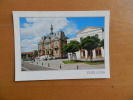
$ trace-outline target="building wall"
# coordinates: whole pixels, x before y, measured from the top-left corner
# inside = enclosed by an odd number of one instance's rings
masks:
[[[38,54],[41,56],[45,56],[50,57],[48,56],[53,57],[63,57],[64,55],[63,51],[62,53],[62,48],[67,42],[67,40],[65,36],[64,32],[58,32],[55,34],[50,34],[50,36],[43,38],[43,36],[38,45],[38,50],[42,49],[41,50],[43,51]],[[44,52],[46,53],[43,53]]]
[[[70,43],[70,41],[75,40],[81,42],[81,38],[84,38],[88,36],[93,36],[97,34],[99,39],[102,40],[104,37],[104,32],[102,28],[92,27],[88,27],[82,30],[77,33],[77,37],[75,38],[67,39],[67,43]],[[103,47],[99,47],[93,50],[92,51],[93,56],[91,56],[95,59],[103,58],[104,56],[104,51]],[[77,59],[86,59],[88,54],[88,51],[83,49],[77,52],[75,52],[77,57]],[[68,53],[68,56],[70,60],[70,54],[72,53]],[[84,52],[84,57],[83,55]],[[88,58],[90,57],[89,55]]]

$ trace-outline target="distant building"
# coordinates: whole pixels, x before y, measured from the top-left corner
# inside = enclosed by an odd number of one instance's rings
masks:
[[[62,47],[66,44],[67,44],[67,38],[64,33],[63,31],[60,31],[56,33],[53,33],[53,27],[52,24],[50,29],[51,31],[49,36],[43,36],[39,42],[38,45],[38,53],[40,57],[41,55],[41,58],[51,57],[60,58],[65,56],[66,54],[62,51]]]
[[[81,39],[87,37],[88,36],[92,36],[97,35],[100,40],[102,40],[104,37],[104,32],[103,28],[97,27],[87,27],[85,28],[77,33],[76,32],[77,36],[76,38],[67,39],[67,43],[68,43],[72,40],[75,40],[81,42]],[[93,58],[103,58],[104,56],[104,51],[103,47],[98,47],[92,51],[92,54]],[[86,59],[87,57],[87,53],[88,53],[87,50],[83,49],[79,50],[81,51],[76,52],[77,59]],[[69,52],[68,56],[70,59],[70,55],[71,55]],[[88,58],[90,58],[90,55],[88,54]]]
[[[21,58],[24,60],[28,60],[26,61],[31,60],[33,53],[34,52],[23,52],[21,54]]]
[[[33,56],[38,56],[38,51],[37,50],[33,50],[33,52],[32,50]],[[37,52],[37,53],[36,54],[36,52]]]
[[[22,52],[21,54],[21,58],[24,60],[31,60],[31,58],[36,54],[34,53],[39,51],[35,50],[31,51],[33,52]]]

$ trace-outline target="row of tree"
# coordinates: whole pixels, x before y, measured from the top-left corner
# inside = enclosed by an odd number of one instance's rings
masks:
[[[76,52],[82,49],[86,49],[88,52],[89,53],[86,53],[90,55],[90,61],[92,62],[93,61],[92,58],[92,50],[93,50],[98,47],[103,47],[104,49],[104,40],[103,38],[100,42],[100,38],[99,40],[98,36],[88,36],[86,37],[81,39],[81,42],[79,42],[75,40],[69,41],[71,42],[67,44],[63,47],[63,51],[67,53],[71,53],[72,54],[70,58],[72,58],[69,60],[74,60],[76,59],[71,59],[75,56],[76,57],[75,51]],[[85,60],[88,60],[88,55],[87,55],[87,59]]]

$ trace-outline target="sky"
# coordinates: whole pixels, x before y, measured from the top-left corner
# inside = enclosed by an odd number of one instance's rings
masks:
[[[49,18],[37,17],[39,18],[33,17],[20,17],[20,29],[21,45],[21,52],[31,52],[33,50],[37,50],[38,46],[38,43],[42,36],[48,36],[50,33],[50,28],[52,23],[53,27],[53,32],[55,33],[59,31],[63,31],[68,38],[72,38],[76,37],[76,33],[85,28],[86,27],[90,26],[95,27],[99,27],[104,28],[104,17],[67,17],[55,18],[53,17]]]

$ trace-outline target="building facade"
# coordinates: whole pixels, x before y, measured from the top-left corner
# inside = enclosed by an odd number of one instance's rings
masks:
[[[77,33],[76,32],[77,36],[76,38],[67,39],[67,43],[68,43],[72,40],[75,40],[81,42],[81,39],[87,37],[88,36],[92,36],[97,35],[100,40],[104,39],[104,32],[103,28],[97,27],[87,27],[85,28]],[[93,59],[103,58],[104,56],[104,51],[103,47],[97,47],[96,49],[92,50],[92,55]],[[88,58],[90,58],[90,56],[88,52],[86,51],[88,50],[82,49],[80,51],[76,52],[75,51],[77,59],[86,59],[88,55]],[[69,60],[71,56],[72,57],[70,53],[68,54]]]
[[[22,52],[21,54],[21,58],[24,60],[30,60],[34,57],[38,55],[36,52],[39,52],[36,50],[31,51],[33,52]]]
[[[64,33],[63,31],[60,31],[56,33],[53,33],[53,27],[52,24],[50,29],[51,31],[49,36],[43,36],[38,44],[38,55],[42,57],[40,58],[46,58],[50,57],[57,58],[61,58],[65,56],[66,55],[63,51],[62,48],[67,42],[67,38]]]

